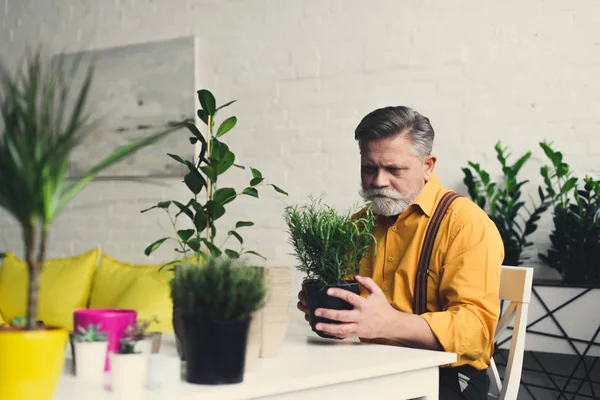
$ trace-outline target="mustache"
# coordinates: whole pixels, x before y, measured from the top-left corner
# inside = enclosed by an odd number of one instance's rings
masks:
[[[374,199],[375,197],[382,196],[392,199],[397,200],[410,200],[410,194],[403,195],[394,190],[383,188],[372,188],[365,190],[360,189],[360,195],[364,198],[370,200]]]

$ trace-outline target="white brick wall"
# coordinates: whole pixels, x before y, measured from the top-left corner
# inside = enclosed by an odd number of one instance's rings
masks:
[[[464,0],[449,1],[267,0],[102,0],[6,0],[0,7],[0,55],[14,66],[25,44],[34,44],[40,39],[54,50],[106,47],[196,34],[207,39],[204,84],[220,99],[239,99],[233,110],[240,123],[228,140],[240,161],[260,168],[268,179],[291,192],[286,200],[265,187],[261,201],[248,198],[232,206],[227,220],[252,218],[258,225],[247,232],[247,242],[268,257],[271,264],[292,264],[281,214],[284,204],[306,201],[308,195],[327,192],[330,202],[345,207],[358,201],[358,159],[352,131],[363,115],[380,105],[399,104],[411,105],[430,118],[437,133],[435,151],[439,158],[438,172],[445,185],[464,192],[460,168],[472,159],[493,170],[497,166],[492,147],[499,138],[517,154],[533,149],[535,156],[524,175],[537,185],[539,165],[544,160],[537,144],[542,138],[554,141],[578,173],[600,174],[596,158],[600,153],[600,80],[596,79],[600,61],[600,4],[595,1],[515,1],[499,2]],[[49,256],[72,254],[99,244],[110,254],[135,263],[170,258],[169,247],[149,259],[142,254],[144,246],[170,228],[167,220],[155,215],[139,215],[139,210],[163,198],[185,198],[187,192],[176,180],[163,187],[117,182],[92,183],[59,219],[53,230]],[[0,213],[0,248],[21,251],[20,233],[11,218]],[[548,218],[535,238],[539,250],[547,245]],[[232,181],[240,184],[240,173]]]

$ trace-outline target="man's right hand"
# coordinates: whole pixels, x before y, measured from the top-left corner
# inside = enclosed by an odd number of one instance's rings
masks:
[[[298,299],[297,308],[302,312],[305,314],[305,320],[310,323],[310,314],[308,308],[308,304],[306,299],[306,295],[302,289],[298,294]]]

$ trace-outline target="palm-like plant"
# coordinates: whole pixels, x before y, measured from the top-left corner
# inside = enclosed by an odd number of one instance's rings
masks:
[[[179,124],[145,138],[133,141],[119,148],[76,180],[68,180],[68,168],[70,155],[84,137],[92,132],[97,125],[86,110],[86,103],[92,80],[93,68],[88,66],[83,84],[72,93],[71,79],[77,68],[77,62],[68,68],[62,56],[44,58],[39,51],[28,54],[20,68],[13,74],[5,66],[0,65],[0,176],[0,206],[13,215],[22,227],[26,261],[29,269],[29,283],[27,303],[27,329],[36,329],[37,299],[40,274],[44,264],[49,229],[55,218],[67,205],[97,174],[140,149],[157,141],[178,129]]]

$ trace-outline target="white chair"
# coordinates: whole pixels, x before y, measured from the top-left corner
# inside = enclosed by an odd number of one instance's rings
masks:
[[[499,299],[510,302],[503,312],[498,324],[495,336],[497,340],[505,332],[514,316],[514,323],[508,360],[503,381],[501,381],[496,365],[493,358],[489,369],[491,397],[503,400],[516,400],[518,395],[521,380],[525,343],[528,308],[530,302],[533,277],[533,268],[523,267],[502,266]]]

